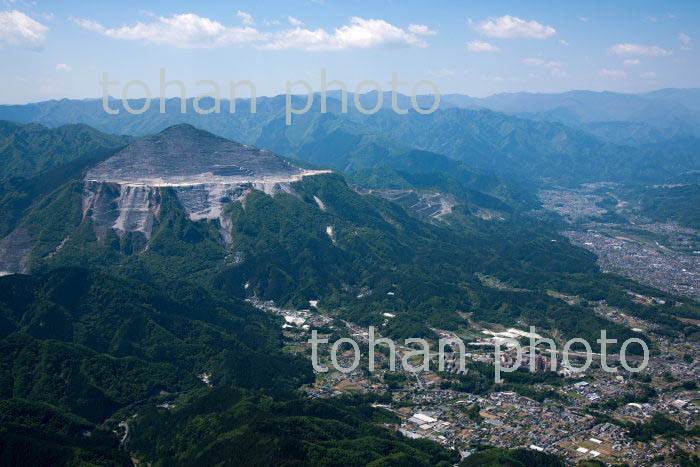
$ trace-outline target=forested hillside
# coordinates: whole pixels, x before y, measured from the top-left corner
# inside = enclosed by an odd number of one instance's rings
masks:
[[[95,158],[109,151],[127,145],[133,138],[126,136],[116,136],[102,133],[82,124],[66,125],[53,129],[49,129],[39,125],[24,125],[6,121],[0,121],[0,182],[12,177],[30,178],[44,171],[79,160],[92,158],[94,163]]]
[[[312,400],[302,398],[277,401],[234,388],[220,388],[213,390],[196,392],[181,399],[174,410],[151,408],[142,413],[134,426],[135,434],[130,445],[140,457],[157,465],[218,465],[235,466],[243,464],[260,465],[324,465],[371,466],[394,465],[429,466],[451,466],[460,458],[457,452],[443,449],[436,443],[426,440],[411,440],[377,426],[377,424],[396,424],[399,418],[388,412],[366,406],[369,401],[361,397],[338,398],[326,401]]]
[[[114,136],[101,133],[85,125],[66,125],[53,130],[36,124],[24,125],[0,120],[0,213],[0,237],[4,237],[15,227],[18,220],[30,205],[68,181],[78,177],[85,169],[102,161],[129,143],[134,138],[123,136]]]
[[[456,454],[428,441],[408,441],[381,427],[380,423],[395,423],[394,417],[369,407],[370,400],[318,402],[295,397],[292,390],[313,378],[308,360],[283,353],[280,346],[280,322],[237,300],[217,299],[204,290],[183,282],[155,287],[73,268],[57,270],[42,276],[14,276],[0,278],[0,356],[0,461],[5,464],[56,465],[82,463],[86,465],[132,465],[114,432],[120,419],[119,411],[141,409],[137,422],[129,421],[130,450],[158,465],[183,465],[250,462],[254,455],[256,465],[298,465],[309,462],[328,463],[342,454],[351,465],[365,465],[373,461],[411,461],[413,465],[452,465]],[[154,406],[164,397],[187,394],[178,400],[175,412]]]

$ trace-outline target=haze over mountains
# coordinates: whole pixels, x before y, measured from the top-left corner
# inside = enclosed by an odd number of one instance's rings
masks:
[[[674,89],[670,88],[638,94],[620,93],[616,92],[574,91],[559,93],[501,93],[482,98],[477,98],[462,94],[445,94],[440,97],[440,110],[453,107],[473,109],[486,109],[537,120],[557,121],[574,126],[580,126],[600,136],[604,136],[599,126],[613,126],[625,122],[630,126],[627,130],[621,127],[619,135],[609,134],[613,141],[621,143],[650,143],[676,136],[700,136],[700,88],[690,89]],[[59,101],[49,101],[23,105],[0,106],[0,118],[23,122],[37,122],[52,126],[74,122],[70,110],[78,111],[77,103],[94,100],[74,101],[64,99]],[[377,101],[376,91],[357,96],[363,108],[372,109]],[[410,97],[397,92],[397,106],[402,109],[410,109],[412,105]],[[423,108],[430,108],[434,101],[433,95],[417,95],[417,104]],[[381,108],[390,109],[392,105],[392,92],[384,92]],[[328,99],[340,101],[341,91],[332,90],[327,93]],[[259,106],[285,96],[257,98]],[[249,107],[249,99],[237,99],[239,111]],[[348,108],[354,108],[354,93],[347,92]],[[337,113],[339,109],[332,103],[329,111]],[[635,127],[638,134],[625,132]],[[320,100],[320,93],[315,93],[315,99]],[[118,99],[109,98],[118,106]],[[95,118],[84,115],[80,118]],[[172,113],[168,105],[168,113]]]
[[[606,139],[623,144],[656,142],[676,136],[700,136],[700,89],[662,89],[655,91],[638,94],[630,94],[610,92],[576,91],[552,94],[542,93],[502,93],[483,98],[474,98],[462,95],[447,95],[442,98],[451,105],[466,108],[484,108],[538,120],[557,121],[574,126],[578,126]]]
[[[221,114],[198,115],[192,108],[192,99],[188,100],[186,114],[180,114],[180,99],[167,99],[166,113],[160,114],[155,99],[148,111],[138,116],[122,111],[117,115],[105,114],[100,100],[63,100],[16,106],[0,106],[0,118],[58,126],[68,123],[85,123],[108,133],[140,135],[156,133],[179,122],[186,122],[230,139],[271,149],[283,155],[350,172],[380,166],[402,170],[417,159],[404,156],[416,149],[424,150],[420,158],[423,165],[445,166],[444,157],[467,164],[468,168],[484,169],[536,182],[546,181],[563,184],[599,181],[629,181],[660,182],[681,172],[700,169],[695,160],[700,132],[700,91],[674,89],[637,95],[580,91],[558,94],[501,94],[482,99],[453,95],[443,96],[440,109],[429,115],[420,115],[411,110],[407,115],[398,115],[390,108],[391,96],[386,94],[382,110],[373,115],[360,114],[351,104],[347,114],[342,113],[337,93],[328,93],[328,113],[320,114],[320,96],[316,95],[311,110],[303,115],[294,115],[293,125],[286,125],[284,96],[257,99],[257,113],[251,114],[249,100],[238,99],[235,114],[228,113],[228,102],[223,100]],[[375,101],[377,95],[366,94],[359,97],[365,108]],[[294,108],[302,108],[306,101],[305,96],[293,96]],[[400,108],[410,108],[410,98],[399,95]],[[432,96],[420,96],[419,104],[428,108]],[[144,102],[136,100],[131,105],[137,108]],[[200,107],[206,108],[211,104],[204,99]],[[120,101],[114,100],[111,106],[121,107]]]

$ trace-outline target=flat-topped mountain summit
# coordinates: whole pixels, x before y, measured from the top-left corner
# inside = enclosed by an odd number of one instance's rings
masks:
[[[265,150],[227,140],[187,124],[180,124],[168,128],[160,133],[140,139],[112,157],[90,170],[86,177],[86,181],[110,182],[134,185],[165,186],[189,185],[204,183],[237,183],[269,181],[287,181],[304,174],[304,170],[291,164],[275,154]]]
[[[227,140],[187,124],[181,124],[170,127],[158,134],[142,138],[90,170],[85,177],[83,196],[83,213],[92,217],[94,227],[98,237],[103,237],[108,228],[124,232],[143,232],[148,239],[160,210],[162,187],[171,187],[191,220],[219,219],[224,231],[226,222],[221,216],[223,204],[242,199],[254,188],[269,194],[292,191],[291,184],[305,176],[327,172],[308,170],[297,167],[272,152]]]

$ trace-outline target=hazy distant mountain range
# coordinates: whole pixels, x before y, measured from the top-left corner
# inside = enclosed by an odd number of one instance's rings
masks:
[[[530,119],[558,122],[584,129],[604,139],[621,144],[640,144],[658,142],[675,136],[700,136],[700,88],[686,89],[664,89],[638,94],[586,91],[572,91],[560,93],[501,93],[482,98],[477,98],[462,94],[446,94],[441,96],[440,109],[456,108],[477,109],[486,109]],[[105,131],[109,128],[99,126],[99,118],[89,117],[84,112],[92,112],[80,104],[94,100],[70,100],[62,99],[23,105],[0,106],[0,118],[23,122],[36,122],[54,126],[64,123],[87,123]],[[377,97],[375,92],[357,96],[365,109],[374,107]],[[263,114],[269,111],[269,104],[278,100],[283,100],[283,96],[258,98],[258,105]],[[422,108],[429,108],[433,102],[433,95],[418,95],[417,102]],[[401,109],[411,108],[411,100],[407,95],[397,94],[397,104]],[[391,92],[384,92],[382,108],[390,110],[392,103]],[[328,91],[328,99],[340,100],[340,91]],[[248,107],[245,99],[238,99],[240,111]],[[353,107],[354,95],[348,92],[348,106]],[[169,112],[176,107],[168,105]],[[316,99],[321,98],[317,92]]]
[[[348,96],[350,112],[342,114],[338,93],[329,93],[327,114],[321,114],[318,95],[309,113],[294,116],[292,126],[285,125],[285,96],[257,99],[257,113],[251,113],[249,100],[237,100],[236,114],[228,113],[228,101],[222,101],[220,114],[201,115],[194,112],[191,99],[187,103],[187,113],[180,114],[180,99],[167,99],[165,114],[159,113],[157,101],[152,101],[150,110],[138,116],[121,111],[119,115],[108,115],[102,108],[101,100],[63,100],[16,106],[0,106],[0,118],[56,126],[68,123],[84,123],[104,132],[138,136],[155,133],[178,123],[188,123],[230,139],[271,149],[283,155],[342,170],[347,173],[379,166],[415,164],[417,158],[403,157],[415,150],[422,150],[420,160],[423,165],[445,166],[444,156],[473,168],[487,170],[528,181],[568,184],[603,180],[657,182],[690,170],[699,170],[700,89],[679,90],[670,89],[644,94],[599,93],[587,91],[575,91],[559,94],[501,94],[481,99],[460,95],[443,95],[440,109],[429,115],[421,115],[411,110],[407,115],[398,115],[391,108],[391,95],[385,93],[382,110],[373,115],[360,114],[352,105],[353,95]],[[368,108],[377,95],[365,94],[359,99]],[[401,108],[410,108],[410,98],[400,95],[398,101]],[[294,108],[302,108],[306,97],[293,96]],[[419,96],[419,103],[427,108],[432,96]],[[132,107],[139,108],[143,102],[133,101]],[[112,105],[118,108],[122,105],[113,100]]]
[[[561,93],[502,93],[483,98],[474,98],[458,94],[444,95],[443,100],[448,104],[463,108],[484,108],[537,120],[556,121],[581,128],[609,141],[622,144],[639,144],[657,142],[677,136],[700,136],[700,89],[665,89],[641,94],[583,91],[573,91]]]

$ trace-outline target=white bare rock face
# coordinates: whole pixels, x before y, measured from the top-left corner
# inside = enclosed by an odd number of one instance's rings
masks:
[[[224,230],[229,223],[221,217],[223,204],[242,199],[254,188],[269,194],[284,192],[293,193],[291,183],[309,175],[328,172],[300,169],[269,151],[233,142],[185,124],[171,127],[156,135],[141,139],[92,169],[86,175],[83,194],[83,214],[91,214],[97,237],[103,237],[108,228],[123,232],[142,232],[149,239],[154,222],[160,214],[161,200],[160,187],[172,187],[191,220],[218,219]]]
[[[22,228],[17,228],[5,238],[0,240],[0,276],[7,275],[14,273],[22,273],[27,272],[27,263],[32,245],[31,237],[26,229]]]

